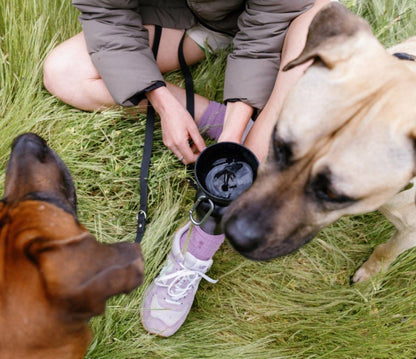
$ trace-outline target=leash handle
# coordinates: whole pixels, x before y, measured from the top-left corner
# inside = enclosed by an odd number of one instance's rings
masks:
[[[155,110],[149,101],[147,112],[147,116],[145,130],[145,134],[143,154],[140,172],[140,203],[139,210],[137,214],[137,225],[135,242],[140,243],[144,235],[147,215],[148,187],[148,176],[150,164],[152,148],[155,117]],[[162,27],[155,24],[155,32],[152,50],[155,59],[156,61],[160,42]]]

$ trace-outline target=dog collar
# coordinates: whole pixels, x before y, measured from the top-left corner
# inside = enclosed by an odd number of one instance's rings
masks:
[[[403,52],[397,52],[392,55],[395,56],[399,59],[402,60],[412,61],[416,61],[416,56]]]

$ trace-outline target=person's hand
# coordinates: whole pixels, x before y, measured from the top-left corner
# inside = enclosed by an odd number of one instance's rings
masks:
[[[159,115],[161,120],[162,134],[164,144],[176,155],[179,160],[186,164],[195,162],[200,152],[206,147],[203,139],[193,119],[189,113],[171,93],[166,87],[161,87],[147,93],[147,97]]]
[[[267,157],[271,139],[271,136],[277,116],[275,116],[264,109],[259,115],[254,123],[243,144],[245,146],[251,150],[256,156],[260,163]]]
[[[168,116],[160,114],[163,140],[164,144],[177,156],[179,160],[186,164],[195,162],[200,152],[205,148],[205,144],[194,121],[188,111],[186,111],[180,104],[177,109],[172,108]]]
[[[245,130],[250,119],[253,113],[253,108],[250,106],[240,101],[236,102],[231,102],[227,103],[226,111],[224,119],[224,123],[222,132],[217,142],[223,142],[227,141],[232,142],[241,143]]]

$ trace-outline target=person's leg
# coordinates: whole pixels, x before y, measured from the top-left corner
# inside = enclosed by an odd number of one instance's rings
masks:
[[[173,335],[184,323],[191,308],[200,282],[202,278],[212,283],[217,283],[205,274],[210,268],[213,262],[212,257],[221,245],[224,239],[224,235],[209,235],[189,222],[179,229],[173,238],[172,245],[167,261],[159,274],[153,281],[146,290],[140,310],[143,327],[150,333],[165,337]],[[194,250],[199,255],[194,254]]]
[[[92,62],[88,53],[83,32],[81,32],[56,47],[47,57],[44,64],[44,84],[47,90],[67,104],[80,109],[90,111],[102,110],[115,105],[114,101]],[[157,60],[158,65],[162,73],[179,69],[179,63],[177,53],[183,30],[169,29],[163,28]],[[205,57],[205,53],[189,36],[184,39],[184,54],[186,61],[189,65],[196,63]],[[197,122],[209,104],[208,99],[195,94],[195,115]],[[172,93],[183,103],[187,100],[184,90],[172,84],[167,84]],[[148,25],[150,47],[153,43],[154,31],[154,26]],[[141,106],[145,108],[145,102]]]
[[[49,92],[64,102],[74,107],[87,111],[102,110],[115,104],[105,85],[94,66],[87,51],[86,45],[83,33],[80,33],[58,45],[48,56],[45,61],[43,69],[44,85]]]
[[[100,111],[115,105],[115,103],[108,90],[93,64],[88,53],[83,33],[81,32],[58,46],[49,54],[44,64],[44,85],[49,92],[71,106],[88,111]],[[217,139],[221,131],[226,107],[201,96],[195,93],[195,120],[198,125],[201,119],[200,131],[213,139]],[[163,29],[157,61],[162,73],[178,69],[179,65],[177,54],[179,42],[183,34],[183,30]],[[206,55],[201,48],[201,44],[197,44],[191,37],[187,36],[184,41],[184,56],[188,64],[193,64],[203,59]],[[174,96],[186,107],[186,97],[185,90],[168,82],[167,87]],[[150,46],[153,44],[154,32],[154,26],[148,25]],[[145,99],[138,107],[138,112],[146,112],[148,103]],[[203,41],[203,32],[198,28],[198,41]]]

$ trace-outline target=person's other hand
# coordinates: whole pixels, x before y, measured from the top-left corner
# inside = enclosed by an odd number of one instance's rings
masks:
[[[241,143],[245,130],[250,119],[253,113],[253,108],[247,104],[240,101],[236,102],[228,102],[227,104],[223,128],[222,132],[217,142],[232,142]]]

